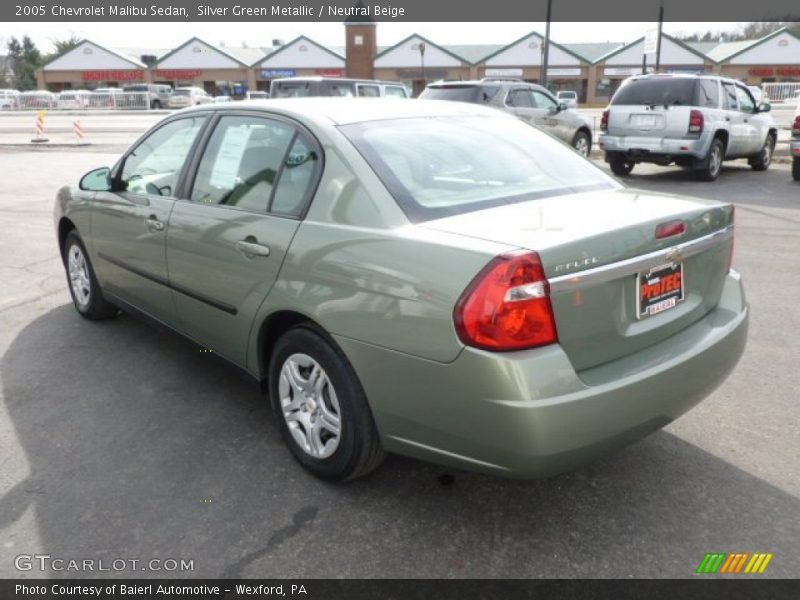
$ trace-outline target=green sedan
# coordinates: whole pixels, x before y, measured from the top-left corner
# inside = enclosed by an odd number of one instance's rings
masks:
[[[113,166],[86,173],[78,187],[62,187],[55,203],[56,231],[75,308],[86,319],[108,319],[125,310],[158,321],[241,367],[264,385],[283,436],[294,457],[315,476],[335,480],[351,479],[372,471],[389,451],[451,466],[516,477],[539,477],[558,473],[657,430],[698,403],[727,377],[745,348],[749,312],[739,274],[732,269],[734,214],[732,205],[628,189],[562,143],[509,115],[482,106],[445,102],[323,98],[206,105],[173,113],[148,131]]]

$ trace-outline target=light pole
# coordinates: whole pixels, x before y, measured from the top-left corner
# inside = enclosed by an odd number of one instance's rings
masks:
[[[418,43],[418,47],[420,54],[421,66],[422,88],[419,93],[421,94],[424,90],[426,86],[426,77],[424,59],[425,52],[426,48],[426,44],[423,42]]]

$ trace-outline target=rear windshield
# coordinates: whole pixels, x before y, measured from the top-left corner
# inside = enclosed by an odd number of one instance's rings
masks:
[[[456,101],[474,103],[483,103],[488,102],[496,95],[499,90],[499,86],[454,85],[431,87],[426,88],[419,97],[426,99]]]
[[[541,198],[601,189],[617,189],[619,185],[592,163],[549,135],[514,118],[473,116],[410,118],[359,123],[341,126],[341,130],[367,161],[411,221],[418,222],[504,205],[534,200]]]
[[[689,106],[696,105],[695,96],[695,88],[698,80],[686,78],[654,78],[652,79],[635,79],[624,84],[617,92],[611,101],[611,105],[662,105],[666,106],[679,105]]]

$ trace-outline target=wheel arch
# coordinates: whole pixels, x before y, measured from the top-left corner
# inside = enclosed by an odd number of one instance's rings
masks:
[[[61,217],[58,224],[58,233],[59,251],[63,262],[65,258],[64,250],[67,235],[73,230],[77,231],[77,228],[73,221],[67,217]]]
[[[730,135],[728,131],[724,129],[719,129],[713,134],[712,140],[719,138],[723,143],[724,149],[727,151],[729,140]]]
[[[263,390],[266,391],[269,361],[278,339],[289,330],[300,325],[308,325],[320,331],[325,331],[316,321],[307,315],[295,310],[281,309],[271,313],[259,324],[256,336],[256,350],[257,354],[255,366],[257,370],[257,377],[261,384]]]

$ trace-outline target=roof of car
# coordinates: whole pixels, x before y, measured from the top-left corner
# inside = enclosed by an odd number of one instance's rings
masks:
[[[295,82],[305,82],[312,81],[316,82],[323,81],[329,81],[335,83],[339,83],[343,82],[350,83],[378,84],[403,86],[403,83],[398,81],[378,80],[351,78],[317,76],[316,76],[302,76],[298,77],[294,77],[276,78],[271,81],[276,82],[284,82],[288,83]]]
[[[205,105],[184,109],[181,113],[193,111],[212,110],[222,111],[248,109],[253,110],[262,109],[304,120],[326,120],[337,125],[389,119],[448,116],[488,116],[513,118],[507,113],[476,104],[437,100],[419,100],[380,98],[347,98],[311,97],[306,98],[271,99],[261,100],[246,100],[230,105]]]

